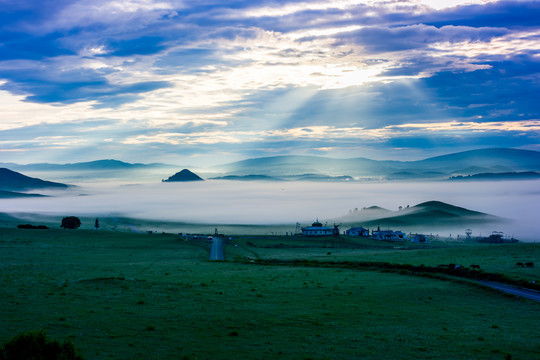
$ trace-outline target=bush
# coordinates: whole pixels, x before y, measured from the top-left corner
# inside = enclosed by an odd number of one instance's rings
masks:
[[[79,227],[80,227],[81,223],[80,219],[78,217],[72,216],[67,216],[69,217],[64,217],[62,220],[61,226],[60,227],[67,229],[75,229]]]
[[[22,333],[17,335],[3,344],[0,348],[0,360],[83,360],[83,358],[78,352],[71,341],[65,341],[61,343],[57,340],[48,339],[45,330],[31,331],[27,333]]]
[[[37,225],[37,226],[30,224],[21,224],[17,226],[17,228],[22,229],[50,229],[47,226],[43,225]]]

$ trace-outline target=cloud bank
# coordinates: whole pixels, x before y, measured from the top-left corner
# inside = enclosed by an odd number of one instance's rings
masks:
[[[539,150],[539,132],[535,125],[540,119],[538,101],[540,5],[537,1],[389,1],[353,0],[319,1],[179,1],[175,0],[47,1],[28,0],[21,3],[1,1],[0,24],[0,153],[11,161],[36,162],[88,161],[116,156],[125,161],[140,161],[142,155],[154,161],[181,162],[194,159],[200,162],[217,163],[249,157],[282,154],[321,154],[340,157],[375,155],[382,159],[401,154],[412,158],[485,146],[509,146]],[[420,131],[425,124],[470,124],[476,129],[441,126],[437,133]],[[306,137],[300,129],[323,129]],[[54,138],[42,136],[42,132],[54,133]]]
[[[205,182],[183,183],[166,183],[124,186],[87,184],[68,193],[52,193],[56,197],[25,199],[5,199],[0,202],[0,212],[49,214],[59,216],[122,216],[160,221],[204,223],[212,225],[227,224],[294,224],[299,221],[303,226],[310,224],[317,218],[324,221],[346,215],[352,209],[376,205],[395,211],[401,206],[406,207],[433,200],[441,201],[454,205],[512,220],[509,224],[482,226],[463,225],[462,233],[471,226],[475,234],[489,235],[493,231],[502,231],[523,240],[536,241],[540,232],[536,210],[540,197],[540,181],[501,182],[470,182],[466,184],[457,182],[390,183],[314,183],[292,182],[238,182],[210,180]],[[440,236],[449,236],[444,231]]]

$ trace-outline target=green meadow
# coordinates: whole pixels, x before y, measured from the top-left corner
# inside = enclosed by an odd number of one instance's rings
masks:
[[[239,236],[226,246],[226,262],[208,261],[208,245],[205,238],[187,241],[178,235],[97,230],[31,230],[0,228],[0,342],[24,331],[44,328],[50,337],[71,340],[86,359],[535,359],[540,355],[540,303],[508,295],[462,280],[438,279],[406,273],[359,269],[314,267],[298,265],[265,265],[249,262],[254,259],[337,261],[373,261],[432,266],[449,263],[468,265],[479,264],[483,271],[500,273],[515,279],[538,282],[540,278],[539,268],[515,268],[515,262],[533,262],[540,267],[540,244],[487,245],[440,242],[424,245],[408,245],[342,238],[332,239],[311,239],[289,236]]]

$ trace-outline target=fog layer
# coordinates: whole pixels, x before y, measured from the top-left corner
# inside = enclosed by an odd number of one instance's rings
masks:
[[[185,183],[163,183],[125,186],[114,184],[104,185],[88,184],[63,192],[50,193],[53,197],[10,199],[0,200],[0,212],[13,213],[18,212],[56,215],[97,216],[122,216],[146,219],[216,224],[293,224],[297,222],[306,225],[318,219],[323,221],[345,215],[352,209],[376,205],[392,210],[397,210],[399,206],[415,205],[427,201],[436,200],[509,219],[516,220],[513,224],[506,225],[503,229],[493,229],[532,241],[540,231],[539,211],[540,195],[540,181],[486,182],[356,183],[264,182],[236,182],[216,180],[212,181]]]

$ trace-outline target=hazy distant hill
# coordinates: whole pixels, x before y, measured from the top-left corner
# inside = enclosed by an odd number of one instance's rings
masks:
[[[283,181],[283,179],[275,177],[264,175],[225,175],[227,176],[214,177],[210,179],[215,180],[224,180],[245,181]]]
[[[312,156],[280,156],[249,159],[215,167],[214,170],[230,175],[242,176],[252,174],[262,174],[268,176],[286,177],[297,176],[301,174],[312,174],[331,177],[348,175],[361,178],[405,180],[410,179],[443,179],[456,175],[473,175],[479,172],[507,172],[540,171],[540,152],[526,150],[493,148],[468,151],[440,156],[417,161],[380,161],[363,158],[340,159]]]
[[[15,191],[23,191],[31,189],[57,188],[61,189],[70,187],[68,185],[60,183],[42,180],[38,178],[29,177],[17,172],[4,168],[0,168],[0,190]]]
[[[342,176],[346,174],[351,174],[355,176],[362,175],[368,175],[385,173],[394,166],[398,166],[399,162],[387,161],[377,161],[363,158],[345,159],[337,159],[314,156],[281,156],[249,159],[233,163],[222,165],[214,168],[214,170],[234,175],[262,174],[270,176],[294,176],[305,174],[335,176]]]
[[[0,167],[6,167],[13,170],[31,174],[36,177],[43,178],[47,178],[55,181],[76,183],[82,181],[95,181],[99,179],[130,181],[159,181],[163,176],[163,174],[178,168],[178,166],[159,163],[144,164],[138,163],[128,163],[110,159],[85,162],[61,164],[39,163],[23,165],[17,164],[10,164],[8,165],[0,163]]]
[[[170,165],[159,163],[144,164],[140,163],[127,163],[122,161],[111,159],[107,159],[105,160],[99,160],[88,162],[71,163],[61,164],[39,163],[23,165],[8,163],[10,168],[19,170],[46,171],[84,171],[91,170],[95,171],[106,170],[121,170],[144,169],[159,168],[170,167],[173,165]]]
[[[372,220],[386,217],[393,213],[393,211],[377,206],[373,206],[365,208],[352,210],[348,215],[345,215],[337,219],[333,219],[334,222],[351,223],[364,223]]]
[[[452,227],[459,226],[465,228],[473,225],[494,223],[503,221],[504,220],[495,216],[467,209],[438,201],[430,201],[397,211],[392,211],[376,207],[361,210],[332,220],[334,222],[339,222],[350,225],[353,224],[370,228],[374,228],[379,226],[384,228],[388,227],[396,229],[416,227],[420,228],[445,227]],[[364,211],[375,208],[376,212],[370,214]],[[372,216],[365,216],[368,214]]]
[[[3,199],[17,198],[36,197],[46,197],[46,195],[36,194],[27,193],[23,193],[11,191],[0,190],[0,198]]]
[[[184,169],[171,176],[167,179],[161,181],[165,182],[180,182],[199,181],[203,181],[203,179],[194,173],[187,169]]]
[[[488,180],[529,180],[540,179],[540,172],[532,172],[515,172],[493,173],[483,173],[471,175],[463,176],[462,175],[450,177],[449,180],[453,181]]]

